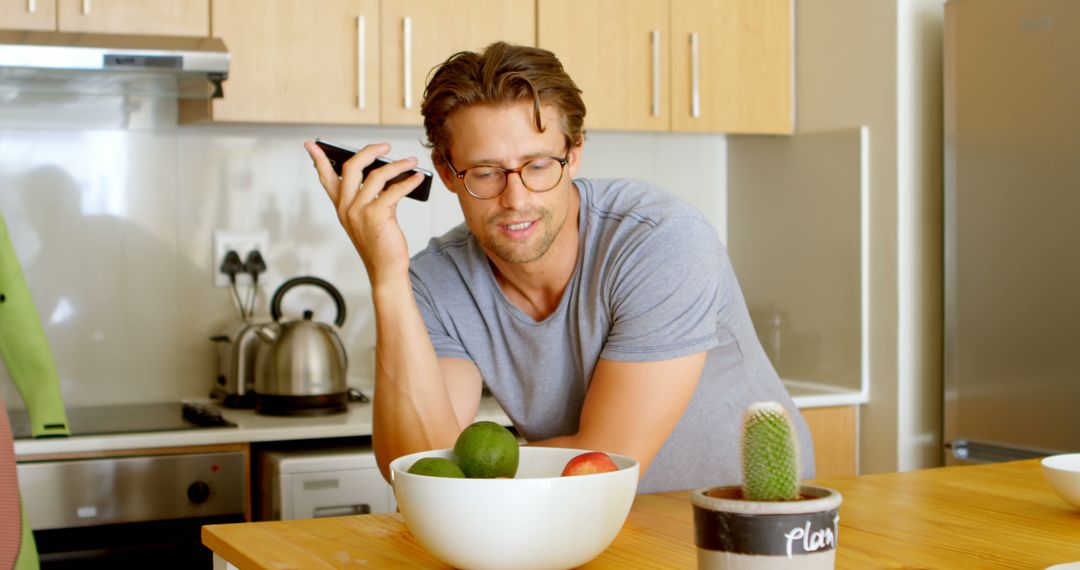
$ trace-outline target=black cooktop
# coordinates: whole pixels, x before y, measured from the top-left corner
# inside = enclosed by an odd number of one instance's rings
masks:
[[[72,436],[140,433],[196,429],[236,427],[236,424],[224,420],[217,411],[208,406],[172,402],[168,403],[133,404],[67,408],[67,415]],[[32,439],[28,413],[24,410],[9,410],[8,413],[14,439]]]

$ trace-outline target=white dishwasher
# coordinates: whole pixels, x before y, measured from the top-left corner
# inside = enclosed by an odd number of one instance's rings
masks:
[[[351,447],[299,450],[265,451],[256,453],[260,475],[258,490],[260,520],[291,520],[361,514],[395,512],[396,504],[392,489],[380,475],[372,449]]]

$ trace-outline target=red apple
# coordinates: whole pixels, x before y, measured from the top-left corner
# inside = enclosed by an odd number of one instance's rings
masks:
[[[594,451],[580,454],[571,459],[564,468],[561,475],[566,476],[583,475],[615,471],[619,468],[606,453]]]

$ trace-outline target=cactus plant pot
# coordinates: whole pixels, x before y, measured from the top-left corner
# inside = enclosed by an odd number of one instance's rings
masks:
[[[833,569],[838,536],[839,508],[842,499],[840,493],[827,487],[800,486],[800,501],[752,501],[743,499],[741,486],[714,487],[695,490],[690,498],[693,506],[699,570],[730,570]]]

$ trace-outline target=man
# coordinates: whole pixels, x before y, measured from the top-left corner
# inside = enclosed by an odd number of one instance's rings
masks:
[[[582,159],[584,106],[579,91],[550,51],[495,43],[480,53],[457,53],[438,68],[428,84],[422,109],[434,166],[446,187],[457,195],[466,223],[437,238],[411,260],[394,212],[398,202],[422,180],[420,174],[388,187],[385,182],[417,165],[413,157],[374,170],[361,185],[361,170],[389,150],[388,145],[367,145],[345,164],[340,181],[318,146],[306,143],[321,180],[365,265],[371,282],[377,333],[373,442],[384,477],[391,459],[415,451],[452,446],[458,434],[474,420],[485,383],[529,444],[607,451],[635,457],[641,465],[640,493],[740,481],[738,437],[743,409],[756,400],[779,400],[791,411],[799,427],[805,478],[813,475],[813,454],[805,425],[761,349],[723,247],[715,231],[698,211],[656,188],[638,181],[574,179]]]

